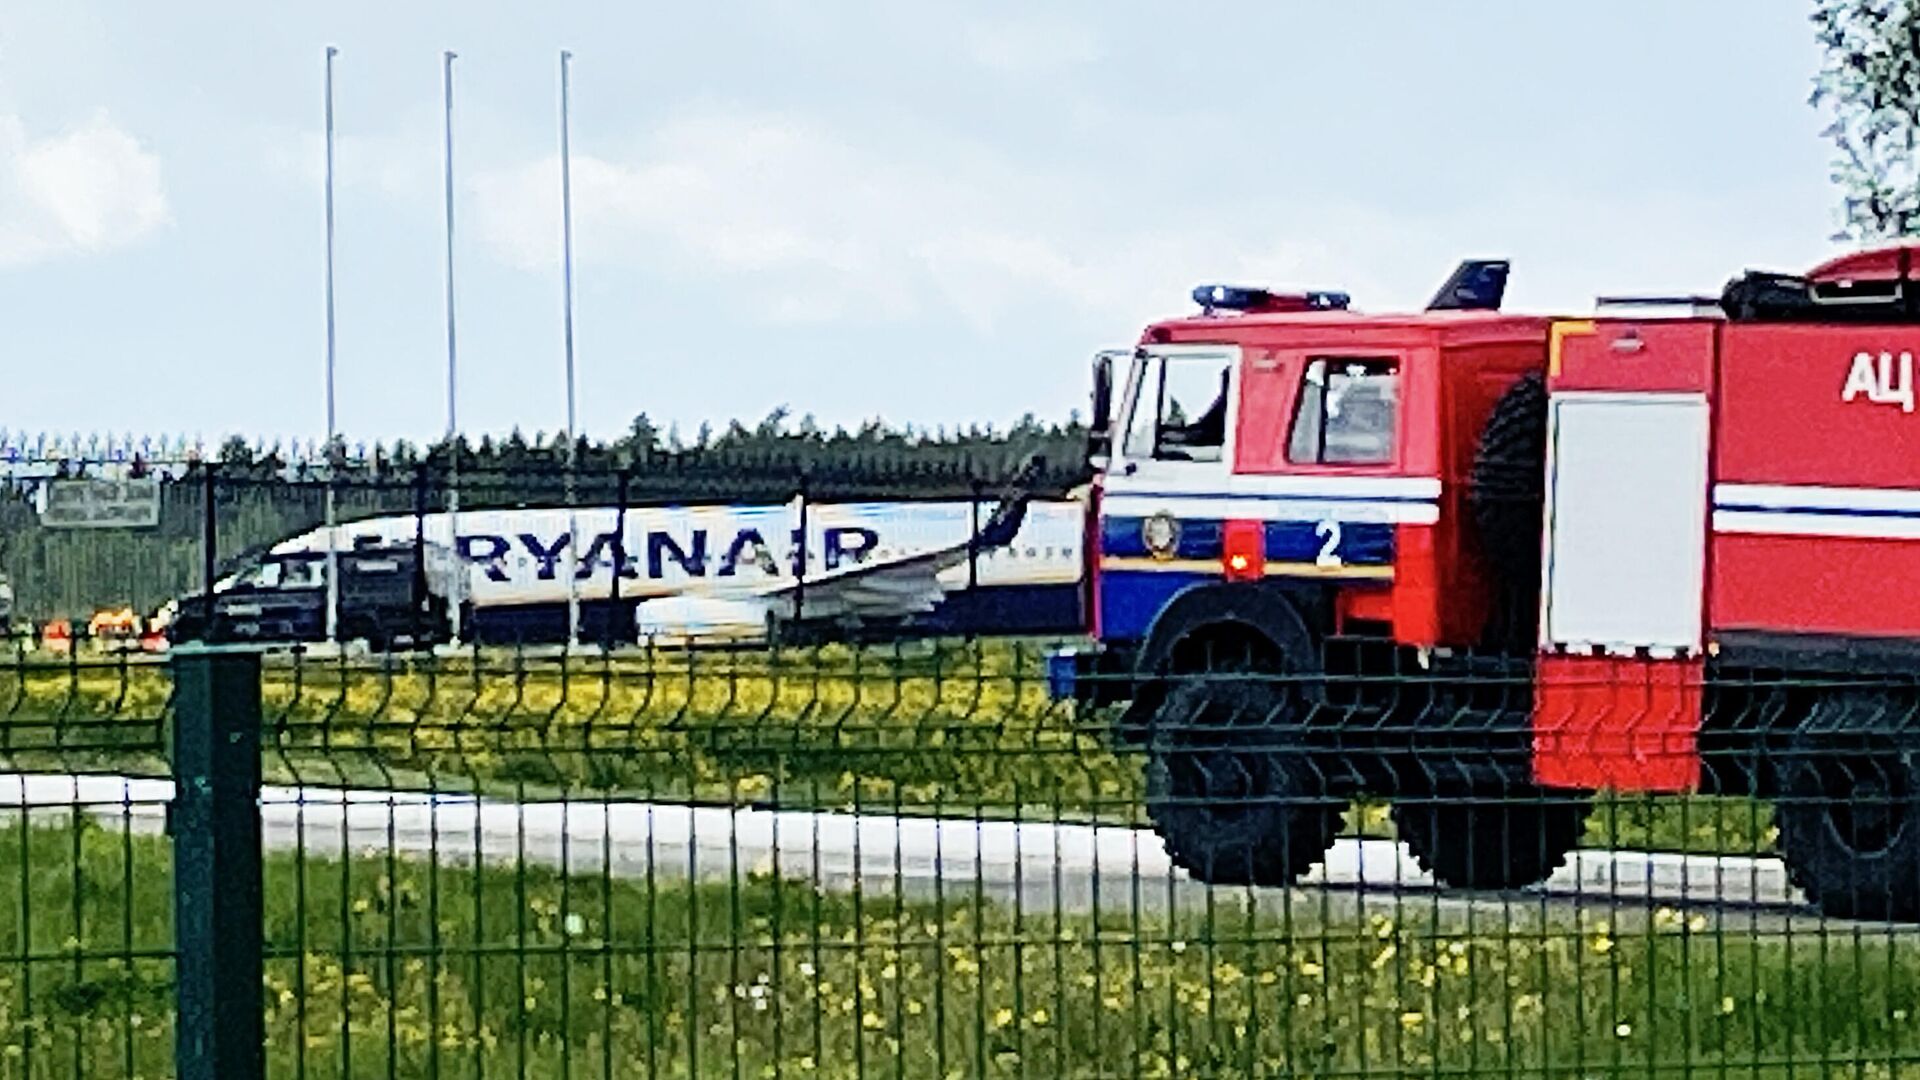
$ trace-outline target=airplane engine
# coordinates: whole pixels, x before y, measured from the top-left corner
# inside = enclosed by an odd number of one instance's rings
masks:
[[[762,600],[682,595],[644,601],[636,608],[636,628],[640,641],[662,644],[693,641],[700,642],[726,641],[741,642],[765,640],[768,636],[770,605]]]

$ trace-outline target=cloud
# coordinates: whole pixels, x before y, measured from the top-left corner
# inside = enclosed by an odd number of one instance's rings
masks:
[[[33,138],[19,116],[0,115],[0,267],[22,266],[65,257],[99,253],[136,243],[172,221],[159,158],[100,110],[81,125],[55,135]]]
[[[1305,176],[1295,185],[1218,190],[1141,163],[1094,158],[1042,164],[930,129],[838,127],[791,114],[709,109],[680,114],[624,153],[574,156],[576,252],[582,266],[607,265],[707,288],[743,320],[773,323],[925,324],[947,318],[983,334],[1046,323],[1123,337],[1148,320],[1187,310],[1190,289],[1203,281],[1349,290],[1362,310],[1417,309],[1464,255],[1514,258],[1513,306],[1533,310],[1587,311],[1595,294],[1643,285],[1713,289],[1735,268],[1717,265],[1722,252],[1747,246],[1789,266],[1811,263],[1817,252],[1793,241],[1797,221],[1771,222],[1752,198],[1719,191],[1710,199],[1646,193],[1608,195],[1514,178],[1443,209],[1398,210],[1325,194],[1328,176]],[[558,160],[547,157],[477,175],[468,205],[480,236],[494,256],[516,267],[547,274],[559,265]]]
[[[1053,176],[971,143],[915,132],[882,132],[860,140],[802,117],[732,111],[703,111],[668,122],[628,157],[577,155],[573,159],[576,253],[581,262],[621,263],[713,282],[731,302],[775,321],[892,320],[944,310],[984,330],[1022,308],[1112,317],[1166,308],[1202,270],[1290,277],[1310,248],[1261,239],[1279,234],[1238,222],[1228,208],[1211,207],[1203,220],[1182,205],[1140,206],[1101,173]],[[549,157],[481,174],[471,187],[479,234],[497,257],[522,269],[546,271],[558,265],[560,241],[557,159]]]
[[[1039,161],[931,128],[834,125],[808,115],[711,107],[682,112],[621,152],[574,155],[576,254],[582,266],[604,265],[706,288],[742,320],[775,323],[921,324],[954,319],[979,332],[1070,322],[1081,332],[1124,334],[1148,320],[1185,310],[1192,286],[1214,281],[1350,291],[1363,310],[1418,307],[1464,255],[1512,256],[1516,264],[1513,304],[1533,310],[1587,311],[1594,295],[1644,284],[1712,289],[1735,269],[1715,262],[1742,244],[1797,266],[1796,222],[1767,223],[1754,197],[1719,191],[1710,199],[1641,192],[1614,196],[1515,176],[1448,207],[1408,211],[1326,194],[1338,176],[1308,172],[1288,184],[1211,187],[1202,173],[1097,157]],[[476,174],[467,204],[478,234],[493,256],[521,269],[549,273],[559,265],[559,163],[549,156]]]
[[[1050,70],[1096,62],[1104,55],[1102,44],[1089,27],[1063,19],[1037,15],[1028,15],[1016,18],[975,20],[966,25],[963,40],[967,55],[978,65],[1003,72],[1016,73]]]
[[[421,123],[407,122],[388,132],[374,135],[335,133],[335,177],[337,188],[366,188],[386,198],[402,200],[418,199],[439,191],[442,166],[440,135]],[[259,138],[263,161],[270,171],[318,192],[325,179],[325,144],[323,132],[280,127],[264,131]]]

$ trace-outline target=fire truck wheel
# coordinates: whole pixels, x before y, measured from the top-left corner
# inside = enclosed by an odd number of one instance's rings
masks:
[[[1345,802],[1327,797],[1320,776],[1303,753],[1283,747],[1284,731],[1274,724],[1295,710],[1271,688],[1255,681],[1189,681],[1173,688],[1153,718],[1147,772],[1147,809],[1173,863],[1201,881],[1215,884],[1288,885],[1322,859],[1342,826]]]
[[[1775,810],[1779,847],[1790,879],[1822,913],[1835,917],[1899,921],[1920,921],[1920,765],[1909,751],[1871,744],[1868,733],[1881,732],[1913,716],[1912,706],[1884,693],[1834,694],[1815,706],[1776,765],[1779,781]]]
[[[1468,496],[1474,522],[1479,533],[1490,570],[1500,581],[1537,589],[1537,568],[1541,546],[1548,395],[1542,375],[1526,374],[1507,389],[1497,401],[1482,432],[1469,475]]]
[[[1587,800],[1537,790],[1519,789],[1498,800],[1483,799],[1395,802],[1390,811],[1399,834],[1420,866],[1446,886],[1480,889],[1510,889],[1537,883],[1552,875],[1578,843],[1591,807]]]

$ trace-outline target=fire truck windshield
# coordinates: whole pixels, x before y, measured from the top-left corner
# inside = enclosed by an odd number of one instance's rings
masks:
[[[1226,353],[1170,354],[1145,353],[1135,357],[1128,381],[1122,451],[1127,458],[1199,462],[1220,462],[1224,451],[1231,359]]]

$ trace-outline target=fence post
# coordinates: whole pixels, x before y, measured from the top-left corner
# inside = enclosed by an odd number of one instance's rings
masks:
[[[260,1080],[264,1077],[263,920],[260,791],[261,664],[258,653],[231,648],[183,646],[172,660],[176,687],[172,768],[175,786],[171,817],[173,855],[177,1009],[176,1066],[180,1080]]]
[[[414,566],[411,584],[411,614],[406,628],[411,648],[418,649],[422,636],[422,616],[429,608],[429,592],[425,527],[425,520],[428,510],[429,482],[429,467],[424,461],[416,466],[412,495],[415,530],[414,541]],[[458,538],[450,532],[450,549],[454,554],[455,567],[459,566],[458,554]],[[393,635],[389,633],[380,635],[387,642],[393,641]]]
[[[796,625],[804,618],[805,582],[809,569],[808,534],[809,530],[809,510],[811,494],[811,469],[803,464],[795,473],[796,498],[798,503],[798,525],[793,538],[795,550],[795,585],[792,618]]]
[[[968,555],[968,591],[977,589],[979,585],[978,546],[980,531],[980,512],[986,483],[969,468],[970,510],[970,529]]]
[[[217,465],[207,461],[203,466],[202,546],[203,564],[202,599],[205,634],[211,636],[214,631],[217,606],[214,585],[218,575],[219,559],[217,547],[218,537],[218,514]]]
[[[635,620],[627,615],[622,607],[621,584],[627,558],[625,547],[627,513],[633,464],[629,462],[620,465],[617,481],[617,501],[612,545],[613,567],[610,589],[610,605],[603,625],[605,640],[603,647],[610,652],[614,646],[615,640],[628,645],[634,644],[636,633]]]

